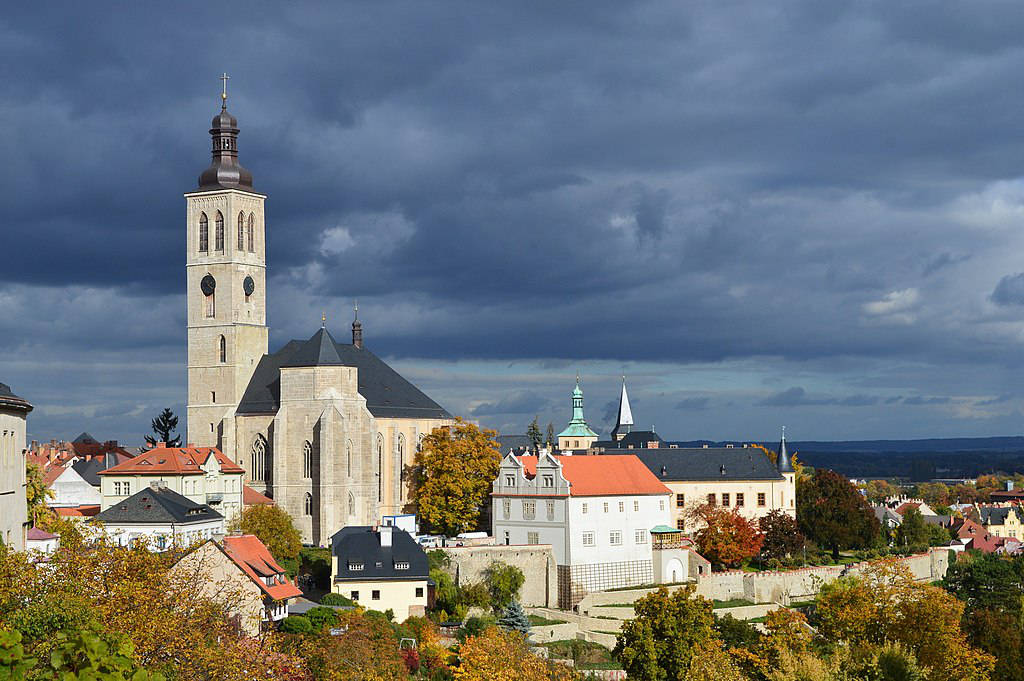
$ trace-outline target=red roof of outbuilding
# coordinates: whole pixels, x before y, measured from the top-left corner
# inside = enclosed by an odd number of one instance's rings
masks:
[[[163,473],[175,475],[198,475],[204,473],[202,467],[211,455],[215,457],[219,464],[223,473],[244,473],[244,470],[217,449],[210,447],[156,447],[126,462],[99,472],[99,475],[126,474],[138,474],[145,475],[157,473]]]
[[[47,532],[37,527],[32,527],[27,532],[26,537],[28,540],[39,541],[48,540],[58,538],[58,535]]]
[[[90,517],[98,515],[100,509],[100,505],[84,505],[76,507],[54,507],[53,509],[59,516],[68,517]]]
[[[262,505],[272,505],[275,503],[273,500],[247,485],[243,485],[243,491],[242,500],[243,506]]]
[[[254,535],[226,536],[223,541],[224,551],[267,595],[276,600],[282,600],[303,595],[301,590],[288,580],[284,568],[279,565],[262,542]],[[265,577],[272,577],[273,584],[267,585]]]
[[[573,456],[553,456],[562,466],[562,474],[570,484],[570,495],[575,496],[654,495],[669,494],[670,490],[657,478],[636,455],[577,455]],[[538,456],[523,456],[518,459],[523,465],[527,476],[532,478],[536,473]]]

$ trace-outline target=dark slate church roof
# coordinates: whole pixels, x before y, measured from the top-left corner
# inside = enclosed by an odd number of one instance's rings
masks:
[[[28,412],[33,409],[32,405],[26,400],[14,394],[9,386],[0,382],[0,406],[23,411]]]
[[[288,367],[344,365],[358,368],[359,392],[366,400],[368,409],[375,418],[452,418],[449,413],[366,348],[336,342],[326,329],[321,329],[307,341],[292,340],[277,352],[262,357],[236,411],[241,414],[276,413],[280,403],[280,368]]]
[[[635,454],[659,480],[668,481],[761,480],[783,480],[782,476],[763,451],[757,448],[662,448],[605,451],[609,454]]]
[[[334,581],[349,579],[363,580],[410,579],[427,579],[429,572],[428,559],[422,547],[406,532],[397,528],[391,527],[392,546],[388,547],[381,546],[378,532],[368,526],[350,526],[342,529],[332,536],[332,553],[337,559],[337,574]],[[409,569],[399,570],[395,568],[395,563],[409,563]],[[354,563],[361,564],[362,569],[349,571],[349,566]]]
[[[96,516],[96,520],[111,524],[139,523],[150,524],[160,524],[164,523],[187,524],[219,519],[224,516],[204,504],[199,504],[167,488],[148,487],[120,502],[115,504]]]

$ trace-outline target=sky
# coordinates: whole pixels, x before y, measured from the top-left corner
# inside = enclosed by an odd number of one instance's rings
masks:
[[[506,433],[521,433],[534,417],[560,431],[571,416],[570,393],[579,371],[591,426],[604,434],[612,425],[622,375],[626,375],[637,426],[654,426],[665,439],[771,440],[783,424],[792,439],[868,439],[1020,434],[1024,420],[1024,86],[1024,4],[1017,2],[616,2],[14,3],[0,17],[0,380],[31,402],[30,439],[71,438],[85,429],[98,438],[136,443],[165,405],[183,415],[185,395],[184,198],[209,162],[209,120],[219,109],[220,73],[228,72],[229,111],[238,118],[240,158],[267,197],[268,307],[272,349],[317,331],[323,311],[336,338],[346,339],[356,298],[367,345],[450,411]]]

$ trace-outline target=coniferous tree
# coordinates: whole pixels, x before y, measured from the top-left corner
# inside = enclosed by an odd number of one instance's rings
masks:
[[[530,439],[532,444],[532,450],[537,451],[543,442],[543,436],[540,430],[537,417],[535,417],[527,429],[527,435]]]
[[[164,442],[169,447],[179,447],[181,443],[181,438],[177,435],[172,435],[176,429],[178,424],[178,418],[174,414],[171,409],[165,408],[157,417],[152,420],[151,425],[152,430],[157,437],[146,435],[144,440],[151,446],[155,446],[157,442]]]
[[[522,607],[517,600],[511,600],[506,607],[502,615],[498,621],[498,625],[502,628],[508,631],[517,631],[528,636],[531,626],[528,618]]]
[[[547,447],[553,449],[556,443],[553,424],[550,421],[546,429],[546,441],[545,443]]]

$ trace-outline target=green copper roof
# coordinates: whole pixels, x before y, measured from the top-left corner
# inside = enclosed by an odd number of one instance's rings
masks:
[[[652,528],[651,528],[650,532],[654,534],[677,534],[681,532],[679,529],[666,526],[667,525],[658,525]]]
[[[585,420],[583,410],[583,393],[579,384],[579,378],[578,374],[575,388],[572,394],[573,416],[565,430],[559,433],[558,437],[576,437],[580,438],[593,437],[599,437],[594,431],[590,429]]]

